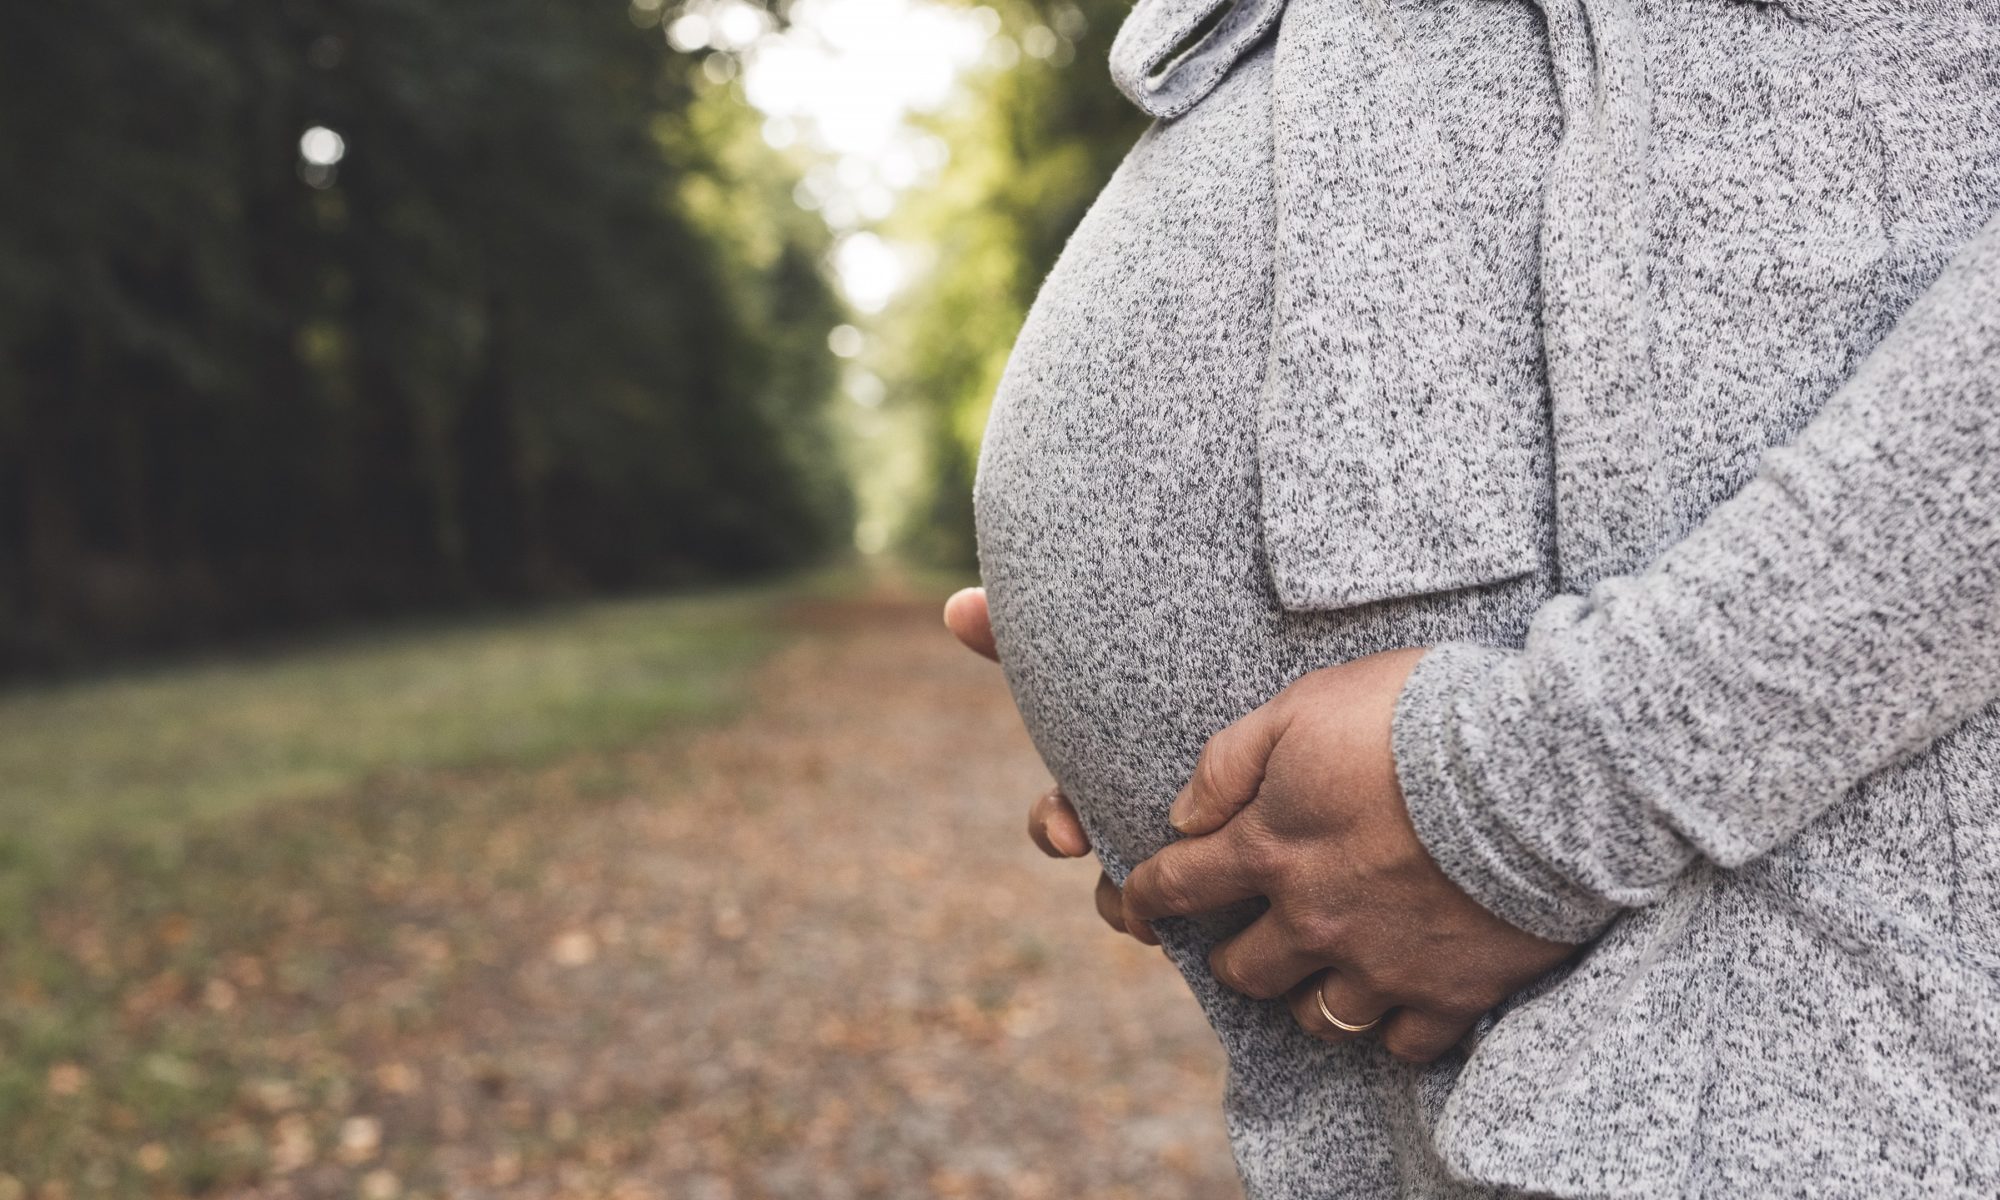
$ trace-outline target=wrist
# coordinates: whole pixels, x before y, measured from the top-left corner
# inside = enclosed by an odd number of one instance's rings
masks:
[[[1496,731],[1479,721],[1494,694],[1509,686],[1514,651],[1463,643],[1435,646],[1409,675],[1397,704],[1391,732],[1396,772],[1409,819],[1421,843],[1447,877],[1483,908],[1515,927],[1552,941],[1575,943],[1590,940],[1616,917],[1624,906],[1567,876],[1518,831],[1504,810],[1506,791],[1486,772]]]

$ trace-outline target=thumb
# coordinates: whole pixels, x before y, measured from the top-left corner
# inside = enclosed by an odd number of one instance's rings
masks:
[[[964,645],[987,658],[998,661],[998,654],[991,628],[985,589],[975,587],[960,590],[946,600],[943,612],[944,623]]]
[[[1269,702],[1212,736],[1200,753],[1188,784],[1180,791],[1168,813],[1169,822],[1183,836],[1202,836],[1221,828],[1254,799],[1261,786],[1269,757],[1288,723]]]

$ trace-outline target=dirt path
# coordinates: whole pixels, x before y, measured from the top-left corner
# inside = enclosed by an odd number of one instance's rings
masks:
[[[272,1165],[235,1196],[593,1196],[706,1200],[873,1197],[1221,1198],[1239,1195],[1220,1124],[1220,1055],[1177,979],[1157,954],[1104,931],[1089,906],[1090,868],[1041,859],[1022,836],[1025,802],[1045,779],[995,671],[949,643],[928,602],[880,601],[800,611],[808,635],[762,670],[754,704],[735,722],[687,741],[549,769],[515,781],[533,799],[447,844],[448,877],[416,867],[369,878],[380,948],[354,958],[317,1021],[236,1011],[281,1074],[247,1082],[243,1137],[262,1138]],[[310,1064],[349,1082],[288,1104],[284,1089]]]

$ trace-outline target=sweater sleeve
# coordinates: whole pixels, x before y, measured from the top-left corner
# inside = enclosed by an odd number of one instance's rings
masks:
[[[1737,867],[1789,838],[1866,777],[1914,754],[2000,695],[2000,217],[1961,252],[1792,445],[1769,452],[1753,480],[1641,574],[1608,579],[1583,597],[1559,596],[1538,613],[1521,650],[1449,642],[1422,658],[1399,701],[1393,736],[1400,780],[1416,832],[1448,875],[1483,905],[1515,925],[1554,940],[1586,941],[1623,908],[1651,902],[1697,857]]]

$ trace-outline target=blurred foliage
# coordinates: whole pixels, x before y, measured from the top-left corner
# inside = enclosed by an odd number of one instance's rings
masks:
[[[733,100],[711,93],[622,0],[169,0],[153,5],[66,0],[13,12],[0,57],[0,353],[0,666],[55,659],[100,644],[125,645],[483,599],[712,577],[796,562],[847,536],[850,503],[825,428],[833,378],[823,336],[842,317],[820,269],[826,230],[789,210],[790,179]],[[302,160],[300,136],[316,125],[338,131],[347,155],[331,167]]]
[[[897,542],[918,560],[963,565],[973,562],[971,495],[978,448],[990,401],[1029,305],[1062,246],[1146,123],[1142,115],[1112,87],[1105,65],[1111,39],[1130,6],[1122,0],[999,4],[1009,32],[1024,42],[1054,32],[1061,54],[1022,58],[1012,69],[988,72],[970,81],[973,96],[936,122],[937,132],[951,143],[954,158],[940,187],[906,202],[890,232],[899,238],[928,246],[933,267],[879,321],[891,393],[904,398],[923,416],[924,492],[913,506]]]

